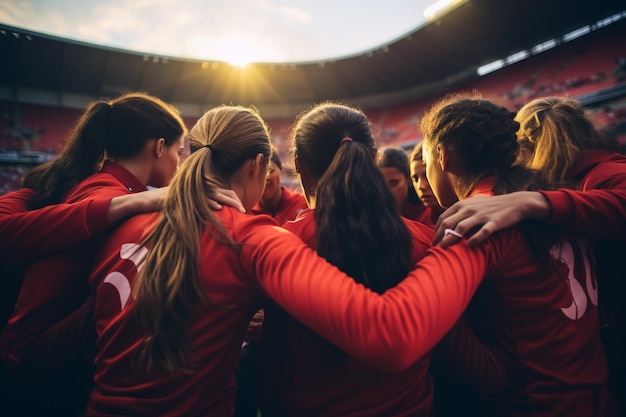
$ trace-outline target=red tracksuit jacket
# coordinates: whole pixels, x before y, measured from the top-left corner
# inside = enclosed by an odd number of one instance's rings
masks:
[[[557,243],[550,252],[556,264],[554,268],[545,266],[535,258],[526,239],[521,235],[514,239],[508,238],[502,241],[500,250],[510,251],[513,246],[517,248],[517,256],[485,276],[468,308],[466,316],[478,338],[490,349],[495,349],[508,371],[509,383],[483,399],[485,414],[489,416],[534,417],[569,416],[590,416],[605,417],[617,415],[614,399],[608,388],[608,369],[599,334],[598,301],[598,286],[595,275],[593,253],[589,242],[581,238],[568,239]],[[456,362],[465,364],[467,369],[484,375],[474,379],[486,381],[500,370],[490,367],[481,350],[467,349],[476,345],[470,338],[466,341],[456,337]],[[470,195],[492,195],[493,178],[479,184]]]

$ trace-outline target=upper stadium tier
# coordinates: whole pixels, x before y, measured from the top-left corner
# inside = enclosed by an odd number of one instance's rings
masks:
[[[265,118],[287,118],[320,101],[335,100],[365,108],[373,108],[404,103],[430,95],[442,94],[458,85],[477,79],[479,71],[495,61],[500,65],[540,53],[546,48],[587,32],[602,30],[613,20],[625,17],[623,0],[584,1],[534,0],[468,0],[428,23],[385,45],[348,57],[310,62],[284,63],[253,63],[242,69],[224,62],[186,59],[104,47],[73,41],[0,24],[0,99],[77,108],[82,108],[95,99],[113,97],[128,91],[145,91],[177,106],[186,117],[200,116],[208,108],[222,104],[238,104],[258,107]]]

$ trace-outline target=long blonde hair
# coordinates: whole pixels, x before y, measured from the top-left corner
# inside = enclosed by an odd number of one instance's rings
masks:
[[[520,109],[514,119],[520,123],[518,138],[525,165],[533,169],[541,171],[548,182],[552,184],[561,184],[572,180],[569,176],[569,172],[576,163],[580,161],[582,151],[589,149],[614,150],[613,144],[597,130],[590,119],[586,116],[584,106],[579,102],[570,98],[556,97],[546,97],[533,100]]]
[[[139,273],[133,290],[134,316],[141,328],[148,331],[136,356],[138,368],[148,371],[166,370],[172,372],[186,369],[193,349],[187,337],[193,305],[207,300],[200,283],[199,271],[200,259],[200,235],[205,228],[210,228],[215,237],[232,246],[236,245],[209,207],[208,200],[217,187],[228,188],[232,176],[243,163],[261,153],[269,162],[270,144],[268,129],[256,110],[238,106],[223,106],[208,110],[189,132],[192,154],[183,163],[172,180],[168,193],[164,200],[160,218],[155,228],[146,239],[151,248]]]

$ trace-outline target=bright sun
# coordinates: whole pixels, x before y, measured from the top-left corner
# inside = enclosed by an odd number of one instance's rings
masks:
[[[234,66],[244,67],[260,57],[260,50],[248,39],[238,36],[221,39],[215,49],[215,55],[218,59],[223,60]]]

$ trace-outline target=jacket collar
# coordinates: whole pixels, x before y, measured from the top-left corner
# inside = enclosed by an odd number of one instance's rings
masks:
[[[119,180],[129,191],[133,193],[137,192],[146,191],[147,187],[138,180],[133,174],[120,164],[114,161],[106,160],[100,172],[107,173],[113,176]]]

